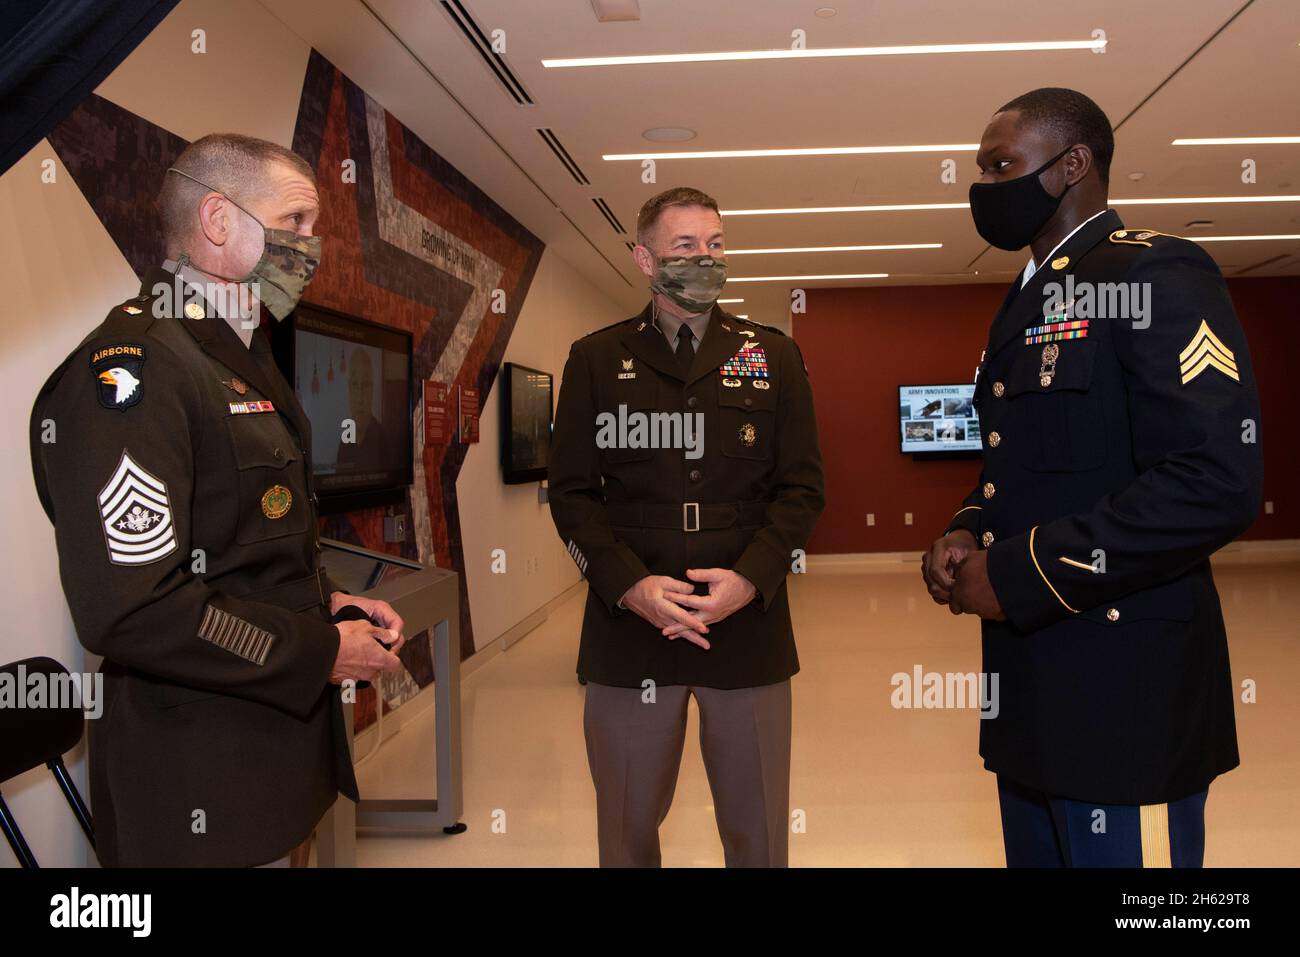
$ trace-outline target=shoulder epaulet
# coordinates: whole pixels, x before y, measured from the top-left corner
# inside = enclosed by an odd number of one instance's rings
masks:
[[[592,331],[580,337],[582,339],[588,338],[603,332],[638,321],[640,317],[636,316],[627,319],[623,319]]]
[[[757,322],[753,320],[732,316],[737,322],[748,325],[753,326],[784,337],[786,333],[778,327],[772,326]]]
[[[1153,237],[1162,236],[1173,238],[1181,238],[1153,230],[1142,229],[1138,230],[1132,229],[1121,229],[1113,232],[1109,235],[1109,241],[1114,244],[1140,245],[1150,247],[1154,244],[1150,241]]]

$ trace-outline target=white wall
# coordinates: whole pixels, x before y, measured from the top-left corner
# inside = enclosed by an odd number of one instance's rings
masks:
[[[0,334],[0,380],[11,403],[0,424],[0,519],[8,546],[0,555],[0,597],[8,623],[0,632],[0,662],[47,654],[77,672],[87,667],[62,596],[52,530],[36,498],[28,450],[28,420],[32,402],[48,374],[114,306],[138,291],[138,280],[45,140],[0,178],[0,279],[4,290]],[[96,92],[186,139],[226,128],[290,144],[309,46],[254,0],[184,0]],[[460,479],[461,523],[471,568],[467,585],[479,645],[489,642],[579,579],[576,569],[559,542],[546,507],[537,504],[535,485],[504,488],[499,474],[497,394],[483,411],[482,442],[471,450]],[[624,315],[562,259],[547,250],[506,351],[507,359],[560,373],[572,339]],[[78,866],[93,859],[50,774],[43,769],[3,783],[3,793],[39,861],[46,866]],[[486,555],[494,546],[507,549],[509,576],[488,576]],[[68,761],[75,781],[87,797],[84,761],[80,748]],[[208,53],[190,53],[190,31],[198,25],[207,31]],[[41,161],[55,160],[56,182],[41,184]],[[523,556],[536,556],[538,571],[525,577]],[[0,847],[0,867],[15,865],[7,847]],[[367,88],[382,105],[388,98],[384,89]]]
[[[500,373],[480,420],[481,441],[470,448],[457,482],[467,579],[477,651],[579,580],[580,574],[554,528],[548,505],[538,503],[538,482],[511,486],[502,484],[500,460]],[[588,332],[628,317],[560,257],[546,250],[503,359],[554,374],[558,399],[562,371],[572,342]],[[506,573],[492,572],[492,551],[505,548]]]

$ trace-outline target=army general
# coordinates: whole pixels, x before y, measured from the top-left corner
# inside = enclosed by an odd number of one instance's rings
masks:
[[[566,364],[554,427],[549,472],[549,495],[555,526],[588,583],[577,671],[587,681],[584,726],[597,803],[599,853],[601,866],[657,866],[661,861],[658,829],[672,802],[684,741],[689,697],[699,706],[701,746],[727,866],[786,866],[788,857],[791,706],[789,678],[799,670],[785,583],[824,505],[823,475],[810,387],[799,349],[780,331],[728,314],[716,305],[726,277],[724,237],[717,203],[699,190],[678,187],[655,196],[639,212],[634,260],[650,284],[651,301],[640,314],[575,341]]]

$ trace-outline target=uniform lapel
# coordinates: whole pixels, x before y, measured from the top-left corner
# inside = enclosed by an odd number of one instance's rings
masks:
[[[992,324],[987,355],[993,355],[1008,342],[1023,333],[1024,329],[1042,319],[1045,301],[1043,289],[1050,282],[1064,283],[1067,273],[1073,272],[1082,258],[1113,231],[1124,227],[1115,210],[1107,210],[1084,226],[1056,251],[1048,262],[1040,264],[1027,284],[1016,293],[1019,278],[1013,280],[1012,290]],[[1069,261],[1061,268],[1054,268],[1052,264],[1064,258]]]
[[[686,380],[687,386],[716,370],[739,351],[748,339],[737,331],[737,320],[723,311],[715,303],[705,335],[697,352]]]
[[[301,436],[305,435],[303,428],[304,423],[298,420],[301,413],[296,402],[286,405],[283,400],[283,394],[272,377],[282,378],[263,367],[210,302],[204,302],[205,318],[193,319],[182,314],[170,317],[178,321],[208,355],[220,362],[262,394],[275,397],[277,408]],[[161,268],[153,268],[144,278],[141,289],[141,295],[152,295],[159,283],[169,287],[166,294],[168,303],[178,304],[184,301],[184,288],[177,289],[175,274]],[[252,348],[268,348],[259,340],[255,331]]]
[[[681,381],[683,376],[675,355],[668,347],[663,335],[652,321],[652,307],[648,304],[641,314],[628,322],[621,331],[620,339],[632,355],[660,373]]]

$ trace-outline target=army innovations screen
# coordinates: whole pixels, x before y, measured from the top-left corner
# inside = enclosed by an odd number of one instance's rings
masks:
[[[977,451],[981,449],[981,434],[978,417],[973,407],[975,384],[953,384],[949,385],[905,385],[899,387],[900,451],[904,453],[923,453]]]
[[[323,505],[353,508],[366,504],[379,504],[400,493],[412,482],[411,337],[406,333],[303,303],[294,313],[292,336],[292,380],[300,402],[311,423],[313,477]]]

